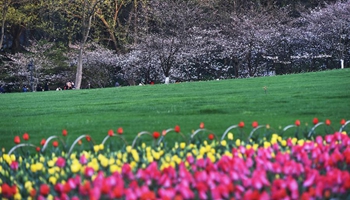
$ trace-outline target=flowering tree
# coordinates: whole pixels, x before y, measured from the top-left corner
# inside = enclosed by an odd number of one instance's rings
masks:
[[[84,78],[82,83],[81,88],[100,87],[101,88],[114,85],[115,77],[115,73],[112,72],[117,66],[119,59],[115,53],[115,52],[100,45],[96,43],[87,43],[84,52],[82,56],[82,63],[84,66]],[[66,55],[67,59],[68,57],[67,61],[69,65],[77,65],[78,59],[74,57],[75,53],[73,50]]]
[[[175,67],[179,67],[179,63],[183,60],[181,54],[186,45],[187,40],[190,36],[188,30],[192,28],[196,24],[200,23],[200,19],[203,13],[195,3],[174,0],[162,1],[154,0],[156,1],[150,1],[148,8],[143,10],[142,17],[140,17],[144,24],[146,29],[142,34],[138,34],[138,40],[141,43],[137,43],[131,48],[143,51],[144,52],[152,50],[155,54],[157,62],[151,62],[154,63],[159,63],[159,66],[163,74],[166,78],[169,77]]]
[[[302,19],[300,20],[304,20],[306,25],[304,29],[312,46],[309,46],[310,54],[316,55],[323,54],[328,54],[332,55],[339,60],[349,60],[349,52],[350,30],[350,0],[345,2],[337,2],[337,3],[328,5],[324,8],[315,10],[307,14],[303,14]]]

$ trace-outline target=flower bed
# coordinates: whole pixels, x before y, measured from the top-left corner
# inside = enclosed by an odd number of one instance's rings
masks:
[[[331,121],[320,122],[316,120],[312,128],[301,137],[286,138],[273,132],[269,134],[270,127],[259,125],[254,121],[252,131],[246,141],[241,138],[235,138],[244,124],[242,122],[227,129],[220,140],[215,134],[203,128],[204,124],[200,124],[200,129],[193,132],[189,141],[176,142],[174,146],[167,146],[165,140],[166,135],[173,132],[186,139],[179,126],[159,133],[140,132],[131,145],[126,145],[121,149],[111,151],[106,142],[113,137],[121,138],[121,141],[126,142],[122,136],[123,131],[120,127],[116,132],[110,131],[101,144],[92,144],[92,149],[79,151],[73,146],[85,142],[93,142],[92,138],[87,135],[80,136],[69,148],[66,144],[59,146],[59,142],[64,143],[63,139],[55,135],[41,141],[40,147],[27,143],[29,135],[25,134],[21,137],[26,141],[22,144],[18,135],[14,140],[16,146],[7,153],[3,152],[0,158],[0,196],[6,199],[140,199],[330,199],[334,198],[345,199],[350,197],[350,138],[343,129],[349,122],[342,121],[342,130],[322,136],[311,133],[321,123],[329,126]],[[150,135],[154,140],[153,145],[147,145],[140,140],[142,135]],[[39,152],[35,154],[28,154],[23,147],[33,147]],[[255,133],[260,128],[267,129],[263,132],[264,138],[254,137]],[[294,124],[282,129],[297,128],[301,125],[298,119]],[[202,131],[205,137],[197,138]],[[63,130],[62,135],[66,137],[67,131]],[[237,129],[237,134],[233,134],[233,129]],[[47,149],[53,144],[52,151]],[[310,136],[310,140],[304,137]]]

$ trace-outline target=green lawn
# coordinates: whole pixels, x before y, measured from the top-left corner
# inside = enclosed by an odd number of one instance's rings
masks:
[[[0,120],[0,146],[8,149],[14,145],[13,140],[14,136],[29,132],[32,142],[38,144],[42,138],[61,134],[62,129],[68,129],[70,143],[80,134],[90,134],[96,142],[100,142],[106,135],[109,129],[115,130],[119,127],[123,127],[127,141],[131,142],[137,133],[141,131],[159,131],[179,125],[183,134],[190,134],[193,130],[198,128],[200,122],[204,122],[206,128],[220,136],[228,127],[241,121],[246,122],[245,133],[249,133],[251,129],[251,123],[256,120],[261,124],[268,124],[276,130],[293,123],[296,119],[300,119],[304,127],[306,123],[311,124],[314,117],[322,121],[328,118],[332,121],[332,126],[338,130],[340,126],[339,122],[342,118],[350,120],[350,69],[343,69],[310,73],[245,79],[238,79],[202,82],[192,82],[164,85],[165,84],[101,89],[20,93],[0,94],[1,105]],[[267,94],[262,88],[267,86]]]

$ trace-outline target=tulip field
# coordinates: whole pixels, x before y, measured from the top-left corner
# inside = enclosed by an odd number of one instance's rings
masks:
[[[62,129],[62,135],[54,135],[42,139],[39,145],[32,144],[29,133],[14,137],[14,147],[8,152],[2,152],[0,159],[0,194],[3,199],[186,199],[321,199],[345,199],[350,198],[350,137],[345,130],[350,123],[344,119],[340,120],[341,129],[335,133],[322,136],[314,134],[316,129],[322,126],[331,126],[331,121],[320,122],[318,118],[314,118],[312,128],[303,135],[299,135],[300,121],[296,120],[294,124],[286,126],[283,130],[296,129],[296,137],[283,137],[270,131],[268,125],[259,125],[257,121],[252,122],[249,138],[237,138],[233,132],[239,133],[245,125],[243,121],[228,128],[221,138],[207,130],[204,123],[200,123],[199,128],[193,132],[189,138],[184,137],[179,125],[165,130],[161,133],[143,131],[136,136],[132,144],[128,145],[123,137],[123,128],[119,127],[116,131],[109,130],[102,143],[97,144],[90,135],[81,135],[70,145],[64,142],[69,132]],[[183,137],[183,141],[172,146],[167,146],[166,137],[171,134]],[[152,145],[136,142],[145,135],[153,139]],[[115,141],[125,141],[124,145],[120,145],[120,149],[110,150]],[[78,148],[83,144],[89,144],[90,148],[82,150]],[[26,149],[35,149],[36,153],[30,155]],[[252,137],[262,129],[257,137]]]
[[[0,131],[0,199],[76,200],[81,199],[148,199],[170,200],[215,199],[273,200],[288,199],[328,199],[333,200],[350,199],[350,70],[344,69],[273,77],[180,83],[166,85],[162,84],[100,89],[1,94]]]

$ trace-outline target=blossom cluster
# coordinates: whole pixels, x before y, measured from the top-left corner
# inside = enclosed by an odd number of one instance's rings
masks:
[[[92,150],[42,152],[49,139],[43,142],[42,147],[37,154],[20,153],[16,151],[9,154],[2,151],[0,159],[0,196],[5,199],[139,199],[315,199],[348,198],[350,194],[350,138],[344,130],[323,136],[319,135],[310,140],[292,137],[284,138],[274,132],[269,140],[263,139],[259,142],[250,141],[246,142],[235,138],[235,134],[229,131],[223,140],[214,140],[216,136],[212,133],[208,135],[208,139],[200,142],[177,142],[171,148],[167,147],[161,142],[157,145],[127,145],[120,150],[112,151],[103,143],[93,146]],[[167,134],[168,130],[161,134],[157,132],[152,133],[144,132],[159,140]],[[109,137],[122,135],[123,131],[120,127],[115,135],[111,130],[107,135]],[[180,135],[180,127],[176,126],[173,130]],[[25,133],[22,138],[29,141],[29,134]],[[252,127],[258,128],[258,123],[253,123]],[[237,127],[243,127],[245,123],[240,123]],[[62,135],[67,135],[67,131],[63,130]],[[83,136],[92,142],[91,137]],[[16,137],[14,141],[19,142],[20,138]],[[202,122],[200,128],[205,129]]]

